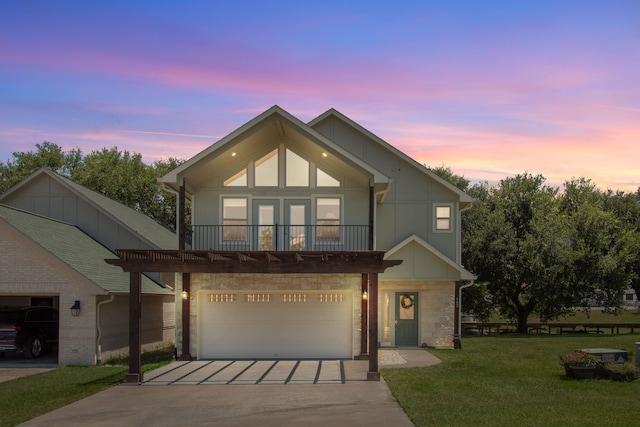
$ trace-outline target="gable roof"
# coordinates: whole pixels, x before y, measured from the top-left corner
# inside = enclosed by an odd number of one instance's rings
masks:
[[[115,254],[73,225],[41,216],[0,204],[0,218],[49,252],[64,263],[109,293],[129,293],[130,278],[128,273],[107,264],[104,259],[112,258]],[[147,276],[143,276],[142,285],[142,292],[146,294],[173,294],[171,290],[151,280]]]
[[[462,266],[456,263],[448,257],[443,254],[434,247],[416,235],[415,234],[410,236],[389,250],[385,254],[385,259],[393,259],[393,255],[413,243],[414,243],[424,248],[428,252],[441,261],[460,273],[460,280],[475,280],[477,277],[467,270]]]
[[[277,119],[281,128],[285,124],[301,134],[317,143],[325,146],[356,166],[370,174],[374,184],[388,184],[391,180],[388,176],[351,153],[329,139],[286,111],[277,105],[275,105],[226,136],[165,175],[159,179],[166,186],[177,192],[180,176],[191,168],[196,167],[200,162],[205,162],[215,156],[217,151],[241,137],[259,128],[261,124],[265,123],[271,119]]]
[[[152,247],[160,249],[172,248],[177,246],[176,234],[148,216],[79,184],[46,168],[41,168],[10,189],[0,195],[0,202],[21,189],[39,177],[44,174],[49,176],[84,201],[95,208]]]
[[[335,109],[331,108],[324,113],[309,122],[308,126],[314,128],[317,124],[330,117],[334,117],[341,121],[378,144],[396,156],[401,158],[422,172],[454,193],[458,195],[461,207],[463,207],[473,202],[473,198],[449,182],[433,172],[428,168],[410,157],[368,130],[346,116]]]

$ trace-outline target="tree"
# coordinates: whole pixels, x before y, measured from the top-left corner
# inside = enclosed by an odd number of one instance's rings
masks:
[[[434,168],[430,167],[429,169],[434,173],[440,177],[444,179],[455,186],[459,189],[465,192],[469,187],[470,181],[463,176],[457,175],[453,173],[449,167],[440,166]]]
[[[494,305],[502,316],[515,320],[518,332],[527,333],[527,320],[533,313],[545,318],[552,318],[567,313],[572,308],[571,291],[568,285],[571,275],[571,227],[566,217],[561,215],[557,199],[557,189],[544,184],[545,180],[541,175],[524,174],[502,180],[498,186],[491,187],[485,183],[472,187],[468,193],[477,199],[471,210],[463,214],[463,259],[466,267],[478,275],[478,280],[486,283],[487,290]]]
[[[36,144],[37,151],[33,152],[13,152],[14,161],[9,161],[5,164],[0,161],[0,194],[6,191],[21,181],[40,168],[45,167],[64,176],[68,177],[72,174],[74,169],[78,164],[82,156],[81,151],[77,149],[72,150],[67,153],[63,152],[61,147],[45,140],[42,144]]]

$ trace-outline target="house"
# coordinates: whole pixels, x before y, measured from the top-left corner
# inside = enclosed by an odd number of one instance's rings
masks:
[[[177,346],[183,359],[237,358],[369,358],[371,379],[377,378],[377,346],[452,348],[456,324],[456,294],[461,282],[475,278],[461,266],[460,212],[473,202],[469,196],[333,108],[307,124],[276,105],[234,131],[160,179],[167,190],[178,194],[180,250],[173,252],[122,250],[117,252],[121,259],[108,261],[127,271],[175,271],[180,273],[176,285]],[[187,227],[184,220],[186,200],[191,202],[191,224]]]
[[[4,255],[0,261],[0,306],[21,306],[46,304],[60,310],[59,328],[58,365],[92,365],[111,358],[127,354],[129,349],[129,275],[105,264],[104,259],[112,257],[116,247],[157,248],[176,244],[175,234],[143,215],[46,169],[40,169],[0,196],[0,247]],[[154,273],[142,278],[142,345],[144,349],[152,349],[175,342],[174,294],[172,289],[174,275],[159,275]],[[75,317],[70,309],[77,301],[82,309]]]

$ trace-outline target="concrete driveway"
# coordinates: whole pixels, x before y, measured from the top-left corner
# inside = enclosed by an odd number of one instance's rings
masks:
[[[366,382],[367,361],[323,361],[322,366],[316,361],[300,361],[313,363],[288,372],[287,377],[296,378],[296,371],[305,380],[278,383],[265,381],[271,373],[284,379],[286,368],[276,374],[276,366],[285,367],[284,361],[259,364],[252,361],[236,361],[234,371],[227,371],[226,381],[221,377],[211,380],[234,364],[224,367],[208,361],[177,362],[145,374],[145,382],[141,385],[119,385],[27,422],[22,426],[132,426],[148,425],[159,426],[245,426],[249,425],[274,426],[389,426],[400,427],[413,425],[394,399],[384,381]],[[425,351],[417,350],[380,351],[380,367],[398,367],[435,365],[439,360]],[[335,362],[342,365],[342,376],[335,380]],[[258,377],[264,378],[256,383]]]

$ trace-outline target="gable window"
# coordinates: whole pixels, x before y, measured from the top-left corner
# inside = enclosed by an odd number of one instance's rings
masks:
[[[316,198],[316,222],[317,228],[316,241],[321,242],[336,242],[340,240],[340,228],[341,202],[340,198]]]
[[[317,168],[316,173],[316,183],[317,187],[340,187],[340,182],[319,168]]]
[[[309,187],[309,162],[304,159],[290,150],[286,148],[286,186],[291,187],[295,186],[300,187]]]
[[[278,150],[277,148],[255,162],[255,187],[278,187],[278,168],[279,164],[278,157]]]
[[[240,171],[234,175],[230,177],[224,181],[224,186],[237,187],[247,187],[247,169],[245,168]]]
[[[452,209],[450,205],[435,205],[435,231],[451,231],[452,229],[451,225],[452,221],[451,215]]]
[[[223,178],[223,187],[303,187],[341,187],[340,181],[319,167],[312,161],[306,159],[285,146],[283,143],[279,146],[260,158],[247,164],[240,171],[234,167]]]
[[[247,198],[223,198],[223,241],[247,241]]]

